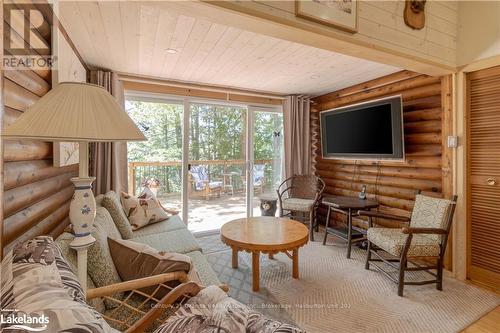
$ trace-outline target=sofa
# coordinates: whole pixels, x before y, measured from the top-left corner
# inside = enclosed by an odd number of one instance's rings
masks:
[[[48,236],[39,236],[18,244],[6,254],[1,263],[1,293],[2,320],[0,330],[27,331],[96,333],[142,333],[147,332],[164,333],[197,332],[268,333],[274,332],[293,333],[305,333],[301,328],[279,322],[263,315],[229,297],[222,289],[216,286],[203,287],[190,280],[168,289],[168,293],[160,299],[156,298],[158,288],[165,287],[165,283],[176,281],[179,276],[174,273],[162,274],[88,290],[86,296],[68,260],[59,245]],[[116,291],[124,294],[115,309],[98,310],[89,300],[113,298]],[[151,286],[155,287],[153,292],[143,289]],[[99,215],[106,215],[106,211],[101,210]],[[58,243],[65,243],[63,236]]]
[[[149,225],[134,231],[129,226],[117,193],[111,191],[103,195],[98,195],[96,199],[97,211],[92,234],[97,241],[89,248],[88,257],[88,265],[87,288],[101,287],[107,285],[122,282],[114,266],[107,244],[107,238],[120,239],[125,239],[140,243],[146,244],[160,251],[186,254],[191,260],[192,270],[188,275],[189,279],[203,286],[216,285],[222,285],[205,257],[199,244],[178,215],[173,215],[167,220]],[[56,240],[64,256],[76,272],[76,252],[70,248],[69,244],[74,237],[70,232],[64,232]],[[94,303],[93,307],[102,308],[101,304]]]

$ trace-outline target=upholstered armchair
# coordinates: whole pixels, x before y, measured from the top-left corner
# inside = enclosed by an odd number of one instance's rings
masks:
[[[296,220],[305,221],[309,218],[310,236],[311,241],[314,241],[314,235],[313,228],[319,229],[316,217],[316,212],[321,200],[325,185],[324,181],[314,175],[295,175],[284,180],[277,189],[278,199],[280,208],[279,213],[279,217],[287,216]],[[288,213],[284,215],[284,211],[288,211]]]
[[[425,196],[418,192],[411,218],[397,216],[371,211],[358,211],[359,215],[368,217],[369,228],[367,232],[368,246],[365,268],[370,269],[370,263],[383,273],[394,282],[398,284],[398,295],[403,296],[404,285],[419,285],[435,283],[438,290],[442,290],[443,268],[443,259],[445,250],[456,204],[457,195],[450,200]],[[425,271],[435,279],[421,281],[405,281],[405,271],[420,271]],[[398,221],[406,225],[401,228],[373,227],[373,218],[380,218]],[[375,262],[382,262],[399,271],[397,279]],[[414,263],[414,259],[423,259],[431,260],[431,264]]]

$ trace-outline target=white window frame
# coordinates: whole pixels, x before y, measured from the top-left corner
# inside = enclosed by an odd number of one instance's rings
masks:
[[[144,92],[140,91],[126,90],[124,100],[183,105],[183,121],[182,134],[183,139],[182,146],[182,192],[181,196],[182,206],[182,219],[187,225],[189,222],[189,213],[188,186],[189,142],[190,116],[190,108],[191,104],[205,104],[227,106],[241,107],[246,109],[246,124],[247,128],[246,139],[246,150],[245,154],[246,166],[246,207],[247,217],[253,217],[253,197],[254,193],[253,182],[254,150],[253,140],[254,132],[254,118],[255,112],[270,112],[283,113],[283,109],[282,105],[271,106],[267,104],[258,104],[254,103],[250,104],[238,102],[232,102],[215,99],[200,98],[187,96],[183,96]]]

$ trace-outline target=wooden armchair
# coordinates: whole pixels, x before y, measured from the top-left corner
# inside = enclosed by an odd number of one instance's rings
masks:
[[[421,195],[419,190],[411,218],[397,216],[371,211],[359,211],[358,215],[368,217],[369,228],[367,232],[368,245],[365,269],[369,269],[370,263],[383,273],[392,281],[398,284],[398,295],[403,296],[404,285],[419,285],[435,283],[438,290],[442,290],[443,270],[443,258],[457,200],[457,195],[450,200],[429,197]],[[424,271],[436,278],[430,280],[411,282],[405,282],[405,271]],[[391,228],[373,227],[373,218],[380,218],[398,221],[406,225],[401,228]],[[373,261],[382,262],[398,271],[398,279],[394,277],[387,271]],[[423,258],[432,260],[435,264],[417,263],[413,260]],[[381,250],[390,255],[383,256],[377,252]],[[410,268],[408,263],[412,264]]]
[[[212,181],[209,176],[208,168],[204,165],[198,165],[194,166],[190,166],[189,175],[189,197],[201,197],[208,201],[214,194],[218,198],[220,197],[223,185],[223,180],[218,180]]]
[[[316,217],[316,212],[321,200],[325,185],[324,181],[314,175],[296,175],[286,179],[278,186],[277,190],[278,199],[280,208],[279,215],[280,217],[287,216],[296,220],[307,221],[307,215],[309,219],[310,230],[310,237],[311,241],[314,241],[314,235],[313,228],[319,229]],[[285,209],[290,213],[284,214]]]
[[[176,310],[192,297],[204,288],[193,281],[189,281],[186,272],[180,271],[152,276],[87,290],[87,301],[96,298],[103,298],[117,305],[115,308],[106,311],[102,314],[104,319],[112,326],[126,333],[139,333],[153,330],[175,313]],[[168,282],[178,281],[182,283],[175,287],[168,286]],[[116,293],[123,293],[123,297],[120,299],[115,298]],[[220,286],[220,288],[227,292],[227,286]]]

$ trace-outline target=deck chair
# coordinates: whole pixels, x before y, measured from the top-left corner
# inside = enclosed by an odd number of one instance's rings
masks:
[[[189,197],[201,197],[207,200],[214,196],[220,197],[223,185],[223,180],[217,180],[211,181],[209,176],[208,167],[204,165],[197,165],[195,166],[191,166],[189,172]]]

